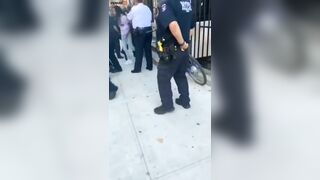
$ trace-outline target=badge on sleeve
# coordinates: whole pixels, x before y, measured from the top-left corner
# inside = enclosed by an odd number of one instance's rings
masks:
[[[182,7],[182,11],[186,11],[188,13],[192,11],[191,0],[189,1],[180,1]]]
[[[166,4],[162,4],[161,8],[162,12],[166,11],[167,7],[167,5]]]

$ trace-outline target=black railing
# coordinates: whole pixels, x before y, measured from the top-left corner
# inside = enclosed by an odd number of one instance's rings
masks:
[[[195,8],[196,17],[197,21],[193,36],[192,37],[192,49],[191,53],[193,57],[198,58],[204,58],[211,57],[211,18],[210,20],[211,15],[211,11],[210,9],[211,5],[211,0],[197,0],[196,3],[196,10]]]

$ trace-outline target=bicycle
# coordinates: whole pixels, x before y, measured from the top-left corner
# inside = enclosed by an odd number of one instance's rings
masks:
[[[199,62],[193,57],[192,57],[190,53],[189,54],[188,65],[187,70],[187,74],[198,84],[203,86],[204,85],[207,83],[207,78],[205,73],[204,70]],[[153,30],[149,32],[155,32],[156,30],[157,29],[153,29]]]
[[[203,68],[199,62],[193,57],[189,54],[189,62],[187,70],[187,73],[193,80],[195,82],[198,84],[203,86],[204,85],[207,83],[207,78]]]

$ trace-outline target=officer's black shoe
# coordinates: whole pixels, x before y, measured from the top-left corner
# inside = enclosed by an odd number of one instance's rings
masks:
[[[169,108],[162,105],[154,109],[154,113],[160,115],[167,114],[165,113],[173,112],[174,111],[174,107]]]
[[[154,69],[152,68],[146,68],[147,70],[152,71]]]
[[[109,71],[111,73],[115,73],[116,70],[114,68],[110,68]]]
[[[116,91],[110,91],[109,94],[109,100],[113,100],[114,99],[116,95]]]
[[[181,106],[186,109],[189,109],[191,107],[190,104],[191,103],[183,103],[181,99],[178,98],[175,100],[176,104],[177,104]]]
[[[122,69],[114,69],[110,70],[111,73],[115,73],[122,72]]]
[[[136,70],[132,70],[131,73],[140,73],[141,71]]]
[[[227,115],[220,114],[212,118],[213,123],[212,124],[212,131],[218,133],[227,137],[238,145],[243,146],[248,146],[252,145],[254,140],[252,134],[251,129],[249,124],[242,124],[241,126],[237,125],[229,119]]]

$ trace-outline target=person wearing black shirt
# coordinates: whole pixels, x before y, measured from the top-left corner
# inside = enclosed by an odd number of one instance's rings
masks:
[[[175,102],[186,109],[190,108],[190,103],[188,83],[186,76],[189,54],[188,50],[189,46],[189,37],[191,30],[195,25],[194,7],[194,0],[179,0],[173,1],[167,0],[160,3],[159,12],[157,19],[157,25],[158,29],[157,34],[157,40],[163,42],[163,48],[169,58],[162,58],[160,54],[160,61],[158,65],[158,72],[157,76],[159,92],[162,104],[153,110],[157,114],[163,114],[174,111],[171,83],[173,77],[177,85],[180,96]],[[165,39],[165,42],[162,40]]]
[[[115,52],[117,43],[119,43],[120,33],[120,28],[118,27],[116,18],[114,15],[114,13],[111,13],[111,15],[109,19],[109,58],[111,62],[113,68],[111,72],[121,72],[122,70],[122,68],[116,56],[115,57]]]

